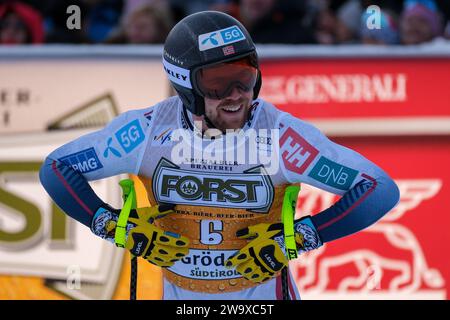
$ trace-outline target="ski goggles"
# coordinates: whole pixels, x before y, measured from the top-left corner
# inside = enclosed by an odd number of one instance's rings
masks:
[[[198,94],[204,97],[215,99],[223,99],[230,95],[234,88],[238,88],[246,92],[247,92],[253,89],[256,83],[258,74],[258,69],[251,64],[248,58],[206,66],[195,71],[194,74],[194,86]]]

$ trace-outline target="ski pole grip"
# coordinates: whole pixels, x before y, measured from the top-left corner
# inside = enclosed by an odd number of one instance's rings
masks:
[[[295,239],[294,221],[295,211],[299,190],[300,192],[300,186],[296,185],[288,186],[285,190],[282,207],[282,221],[284,229],[284,237],[286,252],[288,260],[292,260],[298,257],[296,244]]]
[[[134,186],[134,181],[130,179],[124,179],[119,182],[119,184],[122,189],[122,196],[124,204],[119,215],[118,222],[116,227],[115,236],[115,244],[119,247],[125,247],[126,239],[126,231],[128,219],[131,210],[136,208],[136,192]]]

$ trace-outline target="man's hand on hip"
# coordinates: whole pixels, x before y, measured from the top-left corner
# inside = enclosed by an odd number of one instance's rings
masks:
[[[188,252],[189,239],[178,234],[162,230],[154,225],[154,220],[162,217],[173,212],[174,205],[161,204],[163,205],[135,209],[131,210],[127,224],[127,238],[125,247],[135,256],[140,256],[152,263],[161,267],[169,267],[186,255]],[[115,230],[118,219],[118,214],[114,209],[108,208],[100,208],[96,213],[92,222],[91,229],[94,233],[102,238],[114,243]]]
[[[230,268],[235,267],[238,272],[245,278],[253,282],[258,283],[264,282],[277,275],[288,263],[283,232],[283,223],[277,223],[271,224],[261,223],[237,231],[236,236],[241,239],[254,239],[225,262],[225,267]],[[309,217],[305,217],[295,221],[294,226],[295,238],[298,254],[315,249],[321,246],[322,242],[314,225]]]

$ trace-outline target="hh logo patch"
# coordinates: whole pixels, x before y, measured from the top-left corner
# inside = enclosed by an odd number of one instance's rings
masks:
[[[118,141],[126,153],[129,153],[135,149],[138,145],[144,141],[145,137],[143,131],[139,122],[140,121],[136,119],[118,130],[115,134]]]
[[[94,148],[89,148],[66,156],[59,159],[62,163],[71,166],[75,170],[82,173],[86,173],[97,170],[104,167],[103,166],[98,158]]]
[[[280,139],[280,144],[281,154],[284,164],[287,169],[291,171],[299,174],[303,174],[308,167],[318,154],[318,150],[310,144],[292,129],[289,126]]]
[[[328,159],[322,156],[317,163],[313,168],[309,174],[310,177],[325,184],[334,188],[344,190],[348,190],[351,186],[353,182],[358,174],[358,171],[339,164]]]
[[[203,51],[214,48],[219,47],[236,42],[246,39],[239,27],[235,25],[230,27],[212,32],[199,35],[198,39],[199,43],[199,50]]]

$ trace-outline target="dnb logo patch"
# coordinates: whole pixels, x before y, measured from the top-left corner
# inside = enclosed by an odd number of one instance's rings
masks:
[[[90,148],[63,157],[57,160],[63,163],[72,167],[76,171],[82,173],[86,173],[94,171],[104,167],[103,166],[98,158],[94,148]]]
[[[358,171],[345,166],[341,165],[322,156],[313,168],[309,174],[309,176],[318,181],[335,188],[343,190],[348,190],[351,186],[353,182],[358,174]]]
[[[238,27],[236,25],[223,29],[207,33],[198,36],[199,46],[199,50],[202,51],[208,50],[214,48],[219,47],[246,39],[244,34],[242,32]]]
[[[145,136],[139,121],[140,120],[136,119],[118,130],[115,134],[117,140],[123,149],[127,154],[134,150],[137,146],[145,140]]]

